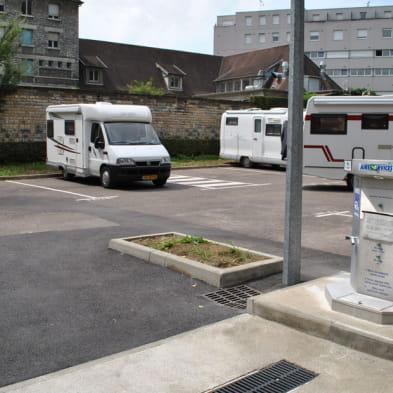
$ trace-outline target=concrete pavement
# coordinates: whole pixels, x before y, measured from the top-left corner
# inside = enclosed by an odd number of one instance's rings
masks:
[[[205,392],[248,373],[284,359],[319,375],[309,383],[299,387],[296,391],[314,393],[361,392],[386,393],[392,391],[393,381],[393,362],[349,347],[363,336],[367,338],[367,330],[374,340],[373,346],[391,345],[393,327],[378,325],[331,311],[321,291],[325,283],[333,281],[335,277],[321,279],[255,297],[249,300],[248,311],[281,321],[276,322],[251,314],[243,314],[141,347],[31,380],[1,388],[0,393],[194,393]],[[327,327],[333,326],[338,336],[346,338],[347,347],[334,342],[334,338],[325,334]],[[287,323],[297,328],[286,326]]]

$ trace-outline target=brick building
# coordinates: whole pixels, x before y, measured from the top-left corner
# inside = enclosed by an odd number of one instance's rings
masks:
[[[15,16],[20,16],[24,19],[22,25],[21,46],[17,56],[18,61],[24,64],[24,74],[22,79],[21,86],[76,88],[79,84],[79,7],[83,2],[79,0],[0,0],[0,14]],[[1,24],[7,23],[3,18]],[[0,35],[3,29],[0,24]]]

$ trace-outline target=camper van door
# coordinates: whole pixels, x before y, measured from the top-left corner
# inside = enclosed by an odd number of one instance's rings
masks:
[[[259,159],[263,157],[264,153],[264,145],[263,141],[264,137],[263,133],[264,127],[264,118],[262,117],[256,116],[254,117],[253,118],[253,124],[252,147],[252,159]]]
[[[105,151],[105,143],[104,133],[100,124],[96,122],[91,124],[90,130],[91,129],[89,141],[89,171],[91,175],[98,176],[100,175],[100,168],[103,162],[108,161],[108,157]]]

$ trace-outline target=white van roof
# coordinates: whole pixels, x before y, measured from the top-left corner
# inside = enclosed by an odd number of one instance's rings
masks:
[[[393,96],[391,95],[389,96],[314,96],[310,98],[309,102],[314,104],[315,106],[320,105],[393,105]]]
[[[46,108],[47,113],[52,113],[63,114],[68,113],[81,114],[85,120],[100,121],[130,121],[152,123],[152,116],[149,107],[140,105],[113,105],[109,103],[97,103],[95,104],[74,104],[52,105]]]
[[[237,115],[250,114],[267,115],[276,114],[280,114],[284,115],[288,113],[288,109],[286,108],[272,108],[269,110],[263,110],[259,108],[249,108],[251,109],[235,110],[229,110],[224,113],[226,114]]]

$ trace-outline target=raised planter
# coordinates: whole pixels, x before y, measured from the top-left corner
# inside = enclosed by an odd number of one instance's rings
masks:
[[[188,236],[183,234],[175,232],[162,233],[115,239],[111,239],[108,246],[109,248],[125,254],[131,255],[143,260],[166,267],[194,278],[198,279],[216,287],[226,287],[236,285],[251,280],[271,275],[282,271],[282,263],[283,259],[280,257],[239,247],[235,247],[244,252],[261,256],[261,260],[244,264],[239,266],[220,268],[216,267],[200,262],[155,249],[135,243],[134,240],[165,235],[169,235]],[[233,249],[233,245],[208,240],[210,242],[228,247]]]

